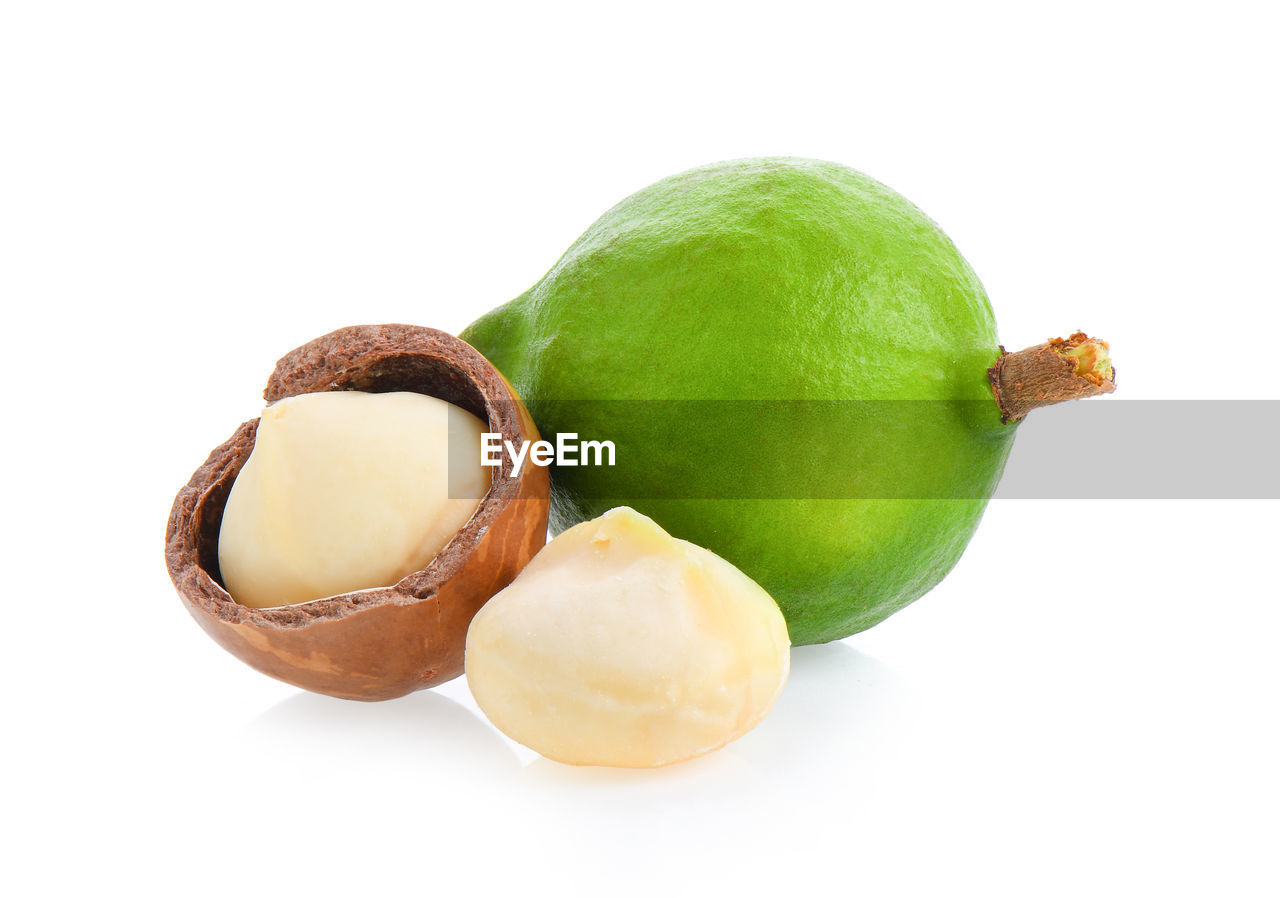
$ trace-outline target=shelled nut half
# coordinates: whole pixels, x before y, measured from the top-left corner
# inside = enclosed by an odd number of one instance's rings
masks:
[[[223,585],[218,564],[218,540],[223,511],[233,483],[253,449],[258,420],[248,421],[212,453],[176,497],[168,523],[165,557],[171,577],[188,611],[216,642],[257,670],[305,689],[345,698],[371,700],[393,698],[452,679],[462,673],[466,633],[472,617],[491,596],[506,586],[545,543],[549,493],[548,468],[527,464],[515,475],[509,457],[494,471],[492,484],[472,516],[429,564],[391,586],[360,590],[296,605],[253,609],[236,603]],[[513,388],[485,358],[462,340],[434,329],[393,324],[342,328],[296,349],[279,360],[263,395],[268,402],[306,393],[345,390],[369,392],[416,392],[446,400],[487,421],[487,429],[518,445],[539,439],[535,425]]]

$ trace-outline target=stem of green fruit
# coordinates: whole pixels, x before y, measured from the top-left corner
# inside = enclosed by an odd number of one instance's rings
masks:
[[[1077,332],[1068,338],[1053,338],[1047,342],[1013,353],[1006,352],[1002,345],[1000,357],[987,373],[1004,423],[1017,423],[1035,408],[1115,391],[1115,370],[1111,363],[1108,344],[1104,341],[1088,337],[1084,332]]]

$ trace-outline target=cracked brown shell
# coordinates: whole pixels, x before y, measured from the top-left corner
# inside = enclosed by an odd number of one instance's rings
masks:
[[[368,589],[296,605],[255,609],[237,604],[222,585],[218,563],[218,541],[223,511],[232,483],[253,449],[258,420],[243,423],[227,441],[215,449],[176,497],[168,523],[166,557],[169,573],[187,610],[217,643],[257,670],[305,689],[345,698],[369,700],[389,699],[444,682],[462,673],[466,632],[473,616],[490,597],[507,585],[545,543],[549,489],[548,468],[526,464],[515,478],[508,456],[495,471],[491,487],[470,519],[430,564],[389,587]],[[475,414],[514,445],[539,439],[535,425],[513,388],[482,355],[462,340],[437,330],[402,324],[343,328],[291,351],[278,362],[263,394],[268,402],[304,393],[343,390],[371,392],[412,391],[444,399]]]

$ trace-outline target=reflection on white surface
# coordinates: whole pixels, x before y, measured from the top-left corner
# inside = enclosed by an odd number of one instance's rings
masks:
[[[394,700],[379,702],[351,701],[303,692],[276,703],[248,724],[245,734],[246,741],[259,744],[264,754],[332,760],[335,756],[422,768],[428,759],[459,774],[491,776],[512,775],[519,770],[518,758],[500,734],[471,711],[437,691],[422,691]]]

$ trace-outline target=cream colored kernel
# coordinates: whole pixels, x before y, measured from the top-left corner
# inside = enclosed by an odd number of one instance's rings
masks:
[[[251,455],[237,477],[227,502],[219,538],[219,562],[224,583],[237,603],[257,607],[294,604],[356,590],[390,585],[428,564],[468,520],[488,488],[490,474],[480,465],[479,444],[484,424],[472,414],[437,398],[406,392],[374,394],[344,391],[305,394],[276,401],[263,410]]]
[[[472,622],[467,641],[466,670],[474,697],[487,716],[509,736],[551,758],[568,763],[632,767],[660,766],[704,754],[746,733],[768,712],[785,682],[789,666],[789,643],[784,620],[772,597],[732,565],[705,549],[671,537],[651,520],[629,508],[618,508],[566,531],[547,545],[509,586],[488,602]]]

